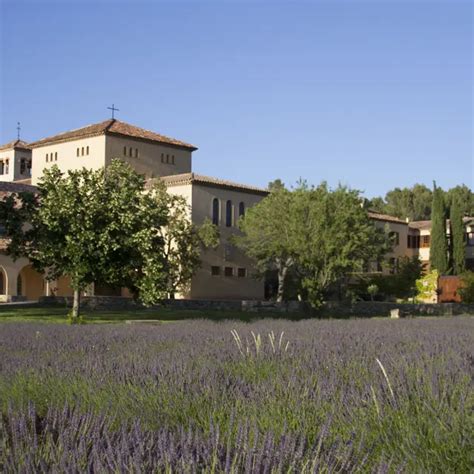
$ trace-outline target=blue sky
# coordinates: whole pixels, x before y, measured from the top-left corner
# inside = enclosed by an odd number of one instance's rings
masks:
[[[430,185],[434,179],[445,189],[462,183],[474,188],[473,149],[472,4],[466,0],[376,1],[341,0],[304,2],[294,1],[148,2],[138,1],[54,2],[1,0],[1,65],[0,142],[15,138],[17,120],[22,122],[22,138],[32,140],[109,118],[108,105],[114,103],[121,109],[116,118],[196,144],[200,149],[194,155],[194,172],[261,186],[278,177],[292,185],[301,177],[315,184],[325,179],[333,186],[342,183],[364,191],[366,196],[384,195],[387,190],[420,182]]]

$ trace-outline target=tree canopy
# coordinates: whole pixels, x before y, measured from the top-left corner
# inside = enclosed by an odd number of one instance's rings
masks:
[[[247,212],[240,222],[241,236],[236,238],[237,245],[244,249],[256,262],[260,271],[276,270],[278,274],[278,284],[277,301],[283,299],[287,276],[290,270],[298,276],[300,283],[300,297],[307,299],[314,306],[318,306],[323,300],[325,291],[349,272],[361,270],[367,262],[377,259],[386,249],[386,241],[383,231],[377,229],[361,204],[362,200],[358,192],[342,186],[332,190],[324,183],[316,187],[310,187],[305,183],[300,183],[296,189],[290,191],[280,185],[272,187],[269,195]]]
[[[422,184],[415,184],[413,187],[396,188],[387,192],[384,198],[380,197],[371,198],[366,206],[375,211],[395,216],[404,219],[408,217],[411,220],[431,220],[433,195],[432,190]],[[443,192],[447,209],[449,210],[456,196],[461,204],[461,212],[463,216],[474,216],[474,194],[470,188],[465,185],[460,185]]]

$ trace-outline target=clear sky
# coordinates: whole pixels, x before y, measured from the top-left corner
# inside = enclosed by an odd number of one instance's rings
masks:
[[[265,185],[276,177],[291,185],[301,177],[315,184],[325,179],[332,186],[342,183],[364,191],[366,196],[384,195],[387,190],[420,182],[431,185],[433,178],[445,189],[462,183],[474,188],[473,151],[473,8],[469,0],[415,0],[239,1],[145,2],[97,1],[93,2],[1,0],[1,68],[0,139],[2,143],[15,138],[17,120],[22,122],[22,139],[33,140],[109,118],[108,105],[115,103],[120,110],[116,118],[198,145],[193,164],[195,172],[255,185]]]

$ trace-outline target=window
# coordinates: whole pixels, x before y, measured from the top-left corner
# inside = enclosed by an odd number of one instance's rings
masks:
[[[4,173],[4,162],[2,161],[0,161],[0,175],[3,175]]]
[[[175,157],[173,154],[171,157],[171,164],[173,164],[174,166],[175,162]]]
[[[161,153],[161,162],[164,163],[164,153]]]
[[[8,174],[9,172],[9,159],[6,159],[5,164],[5,174]]]
[[[213,199],[212,208],[212,222],[214,225],[218,225],[219,223],[219,200],[216,198]]]
[[[47,153],[45,158],[47,163],[49,160],[49,154],[48,155]]]
[[[26,172],[26,161],[25,159],[21,159],[20,164],[20,174],[25,174]]]
[[[220,274],[220,267],[218,266],[211,266],[211,275],[214,276],[219,276]]]
[[[225,267],[224,270],[224,275],[227,277],[232,277],[233,275],[233,267]]]
[[[132,157],[133,155],[133,151],[131,147],[129,149],[129,156]]]
[[[85,150],[83,146],[81,149],[81,156],[84,156],[85,152]]]
[[[17,280],[17,294],[18,296],[22,296],[22,289],[23,291],[22,279],[21,275],[18,275]]]
[[[80,155],[80,148],[77,148],[76,152],[76,156],[79,157]]]
[[[231,200],[227,200],[226,205],[226,227],[231,227],[232,225],[232,202]]]
[[[166,163],[169,163],[169,154],[166,154]]]
[[[58,155],[57,151],[56,153],[55,151],[55,161],[57,161]]]
[[[246,276],[246,268],[238,268],[237,275],[240,278],[245,278]]]
[[[86,154],[89,155],[89,146],[87,146],[86,149]]]
[[[421,243],[420,247],[423,248],[429,248],[430,246],[430,236],[428,235],[423,235],[425,236],[421,236]]]
[[[127,156],[127,149],[124,145],[123,152],[124,156]]]
[[[135,150],[135,158],[138,158],[139,157],[139,153],[137,147]]]
[[[244,216],[245,212],[245,206],[244,202],[240,202],[239,205],[239,217]]]

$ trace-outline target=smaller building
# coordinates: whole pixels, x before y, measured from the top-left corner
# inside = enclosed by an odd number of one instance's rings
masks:
[[[409,223],[410,233],[412,237],[408,244],[409,248],[413,250],[415,255],[418,255],[427,270],[430,268],[430,257],[431,235],[432,221],[428,220],[422,221],[413,221]],[[466,246],[465,250],[466,260],[466,268],[470,270],[474,270],[474,217],[464,217],[463,221],[465,228],[465,240]],[[446,220],[446,227],[448,243],[450,240],[450,221]]]
[[[31,179],[32,157],[32,151],[30,145],[23,141],[18,139],[1,146],[0,147],[0,181],[12,182],[14,181],[29,180]]]

